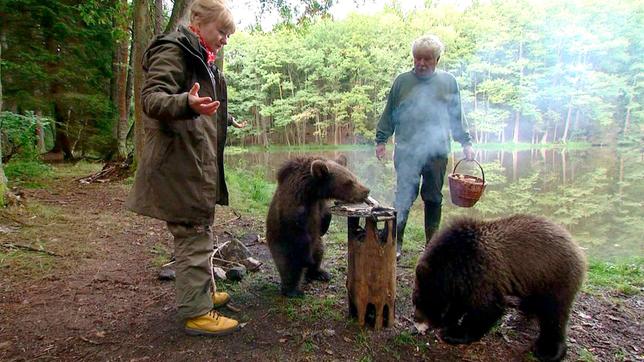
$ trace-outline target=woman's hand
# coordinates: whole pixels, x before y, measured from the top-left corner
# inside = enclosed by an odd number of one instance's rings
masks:
[[[220,104],[220,101],[214,101],[209,97],[199,97],[198,93],[200,86],[198,82],[196,82],[189,91],[188,96],[188,103],[191,109],[200,114],[210,116],[214,114],[217,110]]]

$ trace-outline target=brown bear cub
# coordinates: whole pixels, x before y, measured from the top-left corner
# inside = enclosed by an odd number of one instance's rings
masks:
[[[324,250],[321,238],[328,230],[332,218],[327,206],[328,199],[335,199],[347,202],[360,202],[366,199],[370,190],[358,181],[351,171],[346,168],[346,158],[341,156],[334,161],[319,157],[300,157],[285,162],[278,171],[277,178],[278,184],[267,214],[266,235],[268,246],[281,278],[281,293],[289,297],[303,296],[303,292],[299,288],[300,280],[305,269],[307,281],[315,280],[326,281],[330,280],[329,273],[320,268]]]
[[[465,344],[479,340],[494,326],[504,313],[506,295],[520,298],[519,310],[538,319],[540,331],[534,347],[535,356],[541,361],[560,361],[566,353],[566,329],[571,307],[584,279],[586,264],[584,254],[565,229],[541,217],[525,215],[516,215],[491,221],[482,221],[469,218],[459,219],[443,229],[431,240],[417,264],[413,301],[417,326],[438,328],[442,340],[451,344]]]

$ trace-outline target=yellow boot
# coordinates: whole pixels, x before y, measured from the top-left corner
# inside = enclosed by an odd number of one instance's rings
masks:
[[[238,321],[225,317],[213,310],[207,314],[190,319],[186,321],[184,329],[187,334],[192,335],[219,336],[228,334],[233,332],[239,328],[239,324]]]
[[[223,306],[227,304],[231,299],[228,293],[224,292],[216,292],[212,294],[212,299],[214,308],[218,308]]]

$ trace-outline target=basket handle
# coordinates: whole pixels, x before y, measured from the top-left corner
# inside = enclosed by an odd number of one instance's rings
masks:
[[[483,169],[481,165],[474,159],[471,160],[471,161],[476,163],[479,167],[481,171],[483,182],[484,185],[485,183],[485,177]],[[465,158],[459,160],[454,167],[452,173],[455,173],[456,169],[461,162],[465,160],[468,161],[470,161]]]

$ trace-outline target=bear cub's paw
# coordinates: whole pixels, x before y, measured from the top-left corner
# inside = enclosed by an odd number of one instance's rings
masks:
[[[566,354],[567,348],[566,344],[563,342],[540,343],[538,340],[534,348],[534,354],[537,359],[542,362],[554,362],[561,361]]]
[[[306,276],[306,281],[309,282],[316,281],[329,282],[331,279],[331,274],[326,271],[322,269],[317,269],[319,270],[307,271]]]
[[[483,337],[481,336],[472,335],[467,329],[460,326],[451,326],[444,328],[439,331],[439,336],[441,340],[449,344],[455,345],[460,344],[468,344],[479,340]]]
[[[288,298],[300,298],[304,297],[304,292],[298,289],[291,289],[287,290],[283,289],[281,290],[281,294]]]

